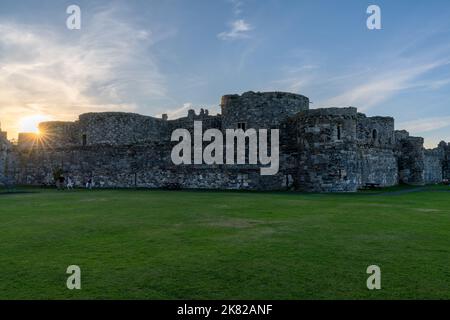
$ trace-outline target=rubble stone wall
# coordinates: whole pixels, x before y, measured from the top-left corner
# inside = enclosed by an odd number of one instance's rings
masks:
[[[198,115],[191,109],[186,117],[169,121],[165,115],[160,118],[120,112],[92,113],[80,115],[78,120],[73,122],[44,122],[40,126],[41,135],[23,134],[18,146],[12,146],[0,135],[0,180],[27,185],[48,185],[54,183],[54,172],[61,170],[65,177],[71,177],[77,186],[83,186],[91,177],[97,187],[117,188],[122,187],[162,188],[167,187],[224,189],[277,190],[294,189],[309,192],[353,192],[368,184],[391,186],[400,183],[416,184],[437,183],[450,177],[450,146],[443,141],[435,150],[425,150],[421,137],[411,137],[407,131],[395,131],[393,117],[368,117],[353,107],[309,109],[309,98],[297,94],[274,92],[259,93],[248,92],[241,95],[226,95],[221,98],[222,115],[211,115],[203,108]],[[178,141],[171,141],[171,133],[177,129],[187,129],[192,135],[195,121],[202,121],[203,131],[219,128],[224,134],[226,129],[236,129],[244,125],[245,129],[280,129],[280,159],[279,172],[272,176],[261,176],[260,165],[174,165],[171,160],[171,150]]]

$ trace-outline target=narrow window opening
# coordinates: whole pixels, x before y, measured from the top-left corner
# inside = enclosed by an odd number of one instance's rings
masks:
[[[342,136],[342,125],[338,125],[337,128],[337,140],[341,140]]]
[[[87,136],[88,135],[84,134],[82,136],[82,145],[85,146],[87,145]]]
[[[378,133],[376,129],[375,128],[372,132],[372,136],[373,140],[376,140],[378,136]]]

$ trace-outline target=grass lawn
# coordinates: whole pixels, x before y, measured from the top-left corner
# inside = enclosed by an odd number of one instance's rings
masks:
[[[354,194],[320,194],[180,191],[108,190],[61,192],[55,190],[27,189],[28,193],[0,194],[0,299],[302,299],[450,299],[450,187],[434,186],[415,192],[403,188]],[[366,286],[366,268],[373,264],[380,266],[382,273],[382,290],[369,291]],[[66,268],[70,265],[80,265],[82,272],[82,289],[70,291],[66,287]]]

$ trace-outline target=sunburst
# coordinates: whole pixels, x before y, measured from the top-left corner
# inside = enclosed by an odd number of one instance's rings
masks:
[[[41,115],[32,115],[34,116],[29,116],[22,118],[19,122],[19,126],[20,132],[33,133],[40,135],[39,128],[39,123],[51,120],[51,116]]]

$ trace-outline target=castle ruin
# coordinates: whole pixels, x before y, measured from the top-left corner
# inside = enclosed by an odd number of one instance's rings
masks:
[[[76,186],[83,186],[88,178],[93,178],[96,188],[163,188],[175,185],[184,188],[270,190],[285,190],[290,189],[308,192],[353,192],[366,185],[392,186],[402,183],[416,185],[439,183],[450,178],[450,145],[442,141],[436,149],[425,149],[423,138],[410,136],[407,131],[395,131],[393,117],[368,117],[353,107],[337,108],[309,109],[309,98],[297,94],[277,92],[247,92],[241,95],[227,95],[222,97],[220,115],[210,115],[206,109],[197,114],[191,109],[184,118],[168,120],[166,114],[159,118],[130,113],[113,112],[81,114],[76,122],[44,122],[39,125],[40,134],[21,133],[17,144],[11,144],[6,138],[6,133],[0,132],[0,184],[12,184],[40,186],[54,184],[54,170],[60,170],[72,178]],[[171,132],[182,127],[193,131],[194,121],[202,121],[203,130],[218,129],[223,132],[227,129],[280,129],[280,165],[278,173],[272,176],[261,176],[259,165],[174,165],[171,160],[171,151],[176,142],[171,141]]]

